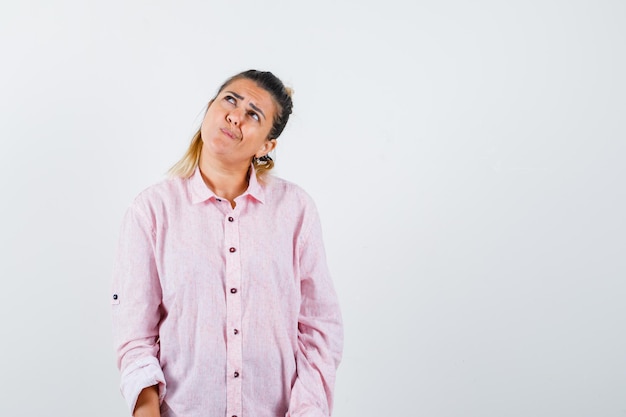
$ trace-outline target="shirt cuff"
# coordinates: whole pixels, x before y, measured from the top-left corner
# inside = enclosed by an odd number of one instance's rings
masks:
[[[311,406],[302,406],[295,410],[290,410],[286,413],[286,417],[328,417],[328,415],[318,408]]]
[[[121,379],[120,389],[132,414],[134,411],[139,394],[145,388],[158,384],[159,399],[159,403],[162,403],[166,390],[165,379],[158,360],[154,356],[149,356],[137,360],[128,366],[122,374]]]

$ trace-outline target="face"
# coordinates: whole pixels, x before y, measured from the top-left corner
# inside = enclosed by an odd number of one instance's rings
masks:
[[[201,135],[203,142],[202,154],[212,158],[216,158],[222,163],[234,166],[248,166],[253,157],[261,157],[270,152],[276,146],[276,140],[268,140],[268,136],[272,128],[276,107],[269,92],[259,86],[253,81],[246,79],[239,79],[227,85],[210,104],[201,126]]]

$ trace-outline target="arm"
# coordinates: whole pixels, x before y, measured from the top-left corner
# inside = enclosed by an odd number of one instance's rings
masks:
[[[112,314],[113,336],[117,357],[117,363],[121,373],[121,390],[130,410],[134,411],[140,394],[145,388],[158,385],[158,400],[162,401],[165,393],[165,381],[158,359],[158,329],[161,318],[161,291],[154,254],[155,237],[148,217],[138,207],[137,200],[128,210],[122,223],[119,242],[113,277]]]
[[[142,390],[138,397],[135,409],[132,417],[160,417],[160,408],[159,399],[158,386],[155,385]]]
[[[341,359],[343,344],[343,331],[341,315],[337,298],[327,266],[319,221],[316,211],[312,210],[308,232],[299,244],[299,262],[301,281],[301,304],[298,322],[298,349],[296,356],[297,378],[292,388],[289,408],[286,417],[327,417],[331,415],[333,403],[333,393],[336,370]]]

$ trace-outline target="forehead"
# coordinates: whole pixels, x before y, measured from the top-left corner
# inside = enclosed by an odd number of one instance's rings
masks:
[[[227,93],[228,91],[236,93],[243,97],[244,102],[250,102],[260,108],[269,116],[267,112],[272,112],[272,114],[277,110],[272,95],[266,90],[253,81],[248,79],[239,79],[230,83],[224,87],[220,94],[222,95]]]

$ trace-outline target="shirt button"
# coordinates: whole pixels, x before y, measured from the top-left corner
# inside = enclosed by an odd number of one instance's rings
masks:
[[[232,288],[231,287],[230,292],[233,294],[237,293],[237,289],[236,288]]]
[[[228,217],[228,221],[231,222],[235,221],[234,220],[234,218],[232,217]]]
[[[117,300],[118,299],[118,295],[117,294],[113,294],[113,300]]]
[[[236,248],[232,247],[228,250],[232,253],[234,253],[236,250]]]
[[[238,372],[234,372],[234,377],[237,378],[239,377],[239,373]]]
[[[234,329],[234,334],[237,335],[239,333],[238,329]]]

